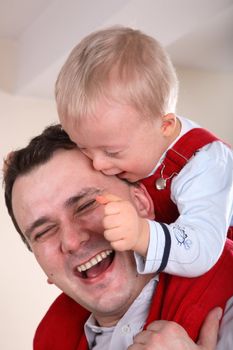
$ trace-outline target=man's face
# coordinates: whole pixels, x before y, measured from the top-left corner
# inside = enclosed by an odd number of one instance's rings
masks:
[[[121,317],[149,279],[147,275],[137,275],[132,252],[115,252],[111,249],[111,245],[104,239],[102,222],[103,216],[103,206],[95,201],[96,194],[112,193],[132,201],[141,211],[143,205],[140,199],[140,190],[126,184],[115,177],[107,176],[94,170],[89,160],[77,149],[67,151],[63,150],[57,151],[51,160],[35,169],[28,174],[18,178],[13,186],[12,199],[13,209],[18,225],[25,236],[38,262],[51,282],[55,284],[69,296],[95,314],[100,323],[109,323],[113,322]]]

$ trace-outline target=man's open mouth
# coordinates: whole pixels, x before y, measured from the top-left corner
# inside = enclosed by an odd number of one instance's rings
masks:
[[[115,255],[113,250],[106,250],[99,253],[88,261],[83,264],[77,266],[75,270],[75,274],[82,278],[94,278],[101,274],[102,273],[107,270],[107,269],[111,264],[113,260]]]

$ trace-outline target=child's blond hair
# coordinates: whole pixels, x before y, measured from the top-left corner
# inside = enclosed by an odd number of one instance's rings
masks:
[[[175,111],[178,91],[178,83],[176,74],[173,66],[166,52],[155,39],[137,30],[125,27],[117,26],[97,31],[92,33],[86,37],[73,49],[61,70],[56,83],[55,92],[59,117],[64,123],[76,120],[76,122],[87,115],[95,115],[95,107],[99,101],[104,99],[107,101],[115,101],[133,106],[145,117],[151,117],[162,116]]]

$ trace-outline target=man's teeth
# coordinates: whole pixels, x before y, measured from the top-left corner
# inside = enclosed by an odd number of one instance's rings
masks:
[[[92,258],[84,264],[77,266],[77,270],[80,272],[85,271],[89,269],[94,266],[100,262],[108,256],[114,251],[111,250],[107,250],[98,254],[94,257]]]

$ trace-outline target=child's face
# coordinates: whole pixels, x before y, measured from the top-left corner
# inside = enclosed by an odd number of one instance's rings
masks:
[[[116,175],[129,181],[134,182],[147,176],[154,168],[167,146],[166,139],[163,134],[162,119],[148,120],[144,120],[135,109],[128,105],[124,105],[114,102],[110,104],[105,102],[99,104],[94,117],[89,116],[80,121],[76,126],[69,124],[63,126],[71,138],[79,147],[83,153],[92,159],[94,168],[102,172],[107,175]]]

